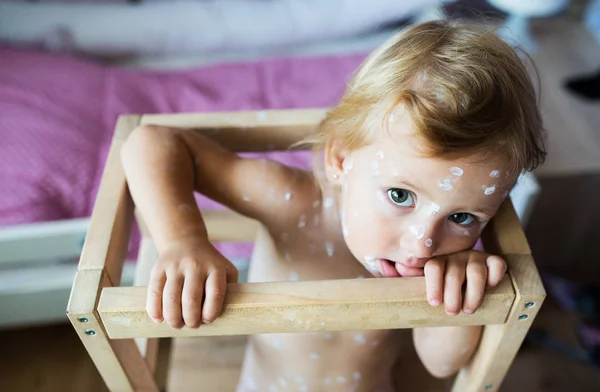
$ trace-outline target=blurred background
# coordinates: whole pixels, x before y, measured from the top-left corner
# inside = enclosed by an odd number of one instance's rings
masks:
[[[441,18],[466,19],[489,26],[510,43],[523,47],[532,57],[539,71],[541,107],[548,134],[548,161],[511,193],[549,295],[505,380],[501,391],[600,391],[600,9],[600,0],[193,0],[183,1],[153,0],[0,0],[0,348],[0,391],[105,391],[104,384],[64,313],[117,116],[126,113],[198,112],[323,107],[336,104],[350,75],[365,56],[397,30],[419,21]],[[245,339],[241,338],[174,340],[167,386],[172,391],[212,390],[233,391],[239,371]],[[444,391],[450,382],[431,379],[420,366],[409,347],[405,375],[413,391]],[[242,271],[247,257],[247,247],[224,249]],[[123,284],[133,284],[134,261],[125,264]],[[135,260],[137,249],[133,242],[129,258]]]

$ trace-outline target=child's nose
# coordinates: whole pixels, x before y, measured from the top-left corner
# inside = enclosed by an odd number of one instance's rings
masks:
[[[426,260],[432,257],[436,248],[436,231],[435,224],[431,222],[426,223],[410,225],[407,231],[404,232],[400,240],[400,247],[406,252],[412,254],[413,258],[418,259],[424,259]]]

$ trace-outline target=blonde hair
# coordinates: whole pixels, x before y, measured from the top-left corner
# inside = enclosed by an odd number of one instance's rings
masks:
[[[330,110],[318,128],[316,135],[307,141],[320,150],[332,137],[345,148],[354,149],[367,144],[378,120],[382,129],[386,129],[387,116],[400,104],[409,113],[426,148],[425,154],[432,157],[448,158],[467,155],[482,156],[502,154],[515,173],[524,170],[533,170],[545,160],[544,139],[545,135],[534,88],[526,68],[516,51],[490,31],[481,27],[455,22],[433,21],[410,27],[393,37],[367,57],[352,77],[338,105]]]

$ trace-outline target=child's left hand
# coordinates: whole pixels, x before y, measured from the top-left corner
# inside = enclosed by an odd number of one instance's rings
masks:
[[[430,304],[435,307],[443,302],[446,313],[450,315],[458,315],[462,309],[465,314],[472,314],[478,309],[482,302],[485,289],[496,286],[503,278],[507,269],[506,263],[501,257],[474,250],[468,250],[445,256],[436,257],[428,261],[424,267],[427,297]],[[463,285],[466,281],[466,287],[463,300]]]

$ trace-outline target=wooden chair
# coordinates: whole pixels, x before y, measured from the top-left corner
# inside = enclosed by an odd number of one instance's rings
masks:
[[[365,279],[321,281],[229,284],[224,312],[216,322],[197,329],[173,329],[164,323],[154,324],[145,313],[146,287],[119,287],[134,213],[134,208],[120,161],[121,146],[132,130],[140,124],[154,124],[192,128],[204,133],[232,150],[240,152],[283,150],[313,131],[326,111],[317,109],[199,114],[135,115],[121,116],[118,120],[69,301],[67,312],[69,318],[109,389],[113,391],[159,391],[165,375],[157,364],[158,338],[227,335],[242,335],[264,333],[408,328],[430,326],[485,325],[479,348],[469,364],[455,377],[454,392],[494,391],[498,389],[546,295],[525,237],[510,201],[506,201],[481,237],[487,250],[504,256],[509,266],[508,273],[499,286],[486,293],[482,307],[473,315],[447,316],[441,307],[431,307],[426,301],[424,277],[389,280]],[[230,212],[204,212],[211,241],[252,241],[258,223]],[[151,240],[138,216],[143,235],[137,266],[136,284],[147,285],[150,269],[157,256]],[[285,317],[293,312],[296,317]]]

